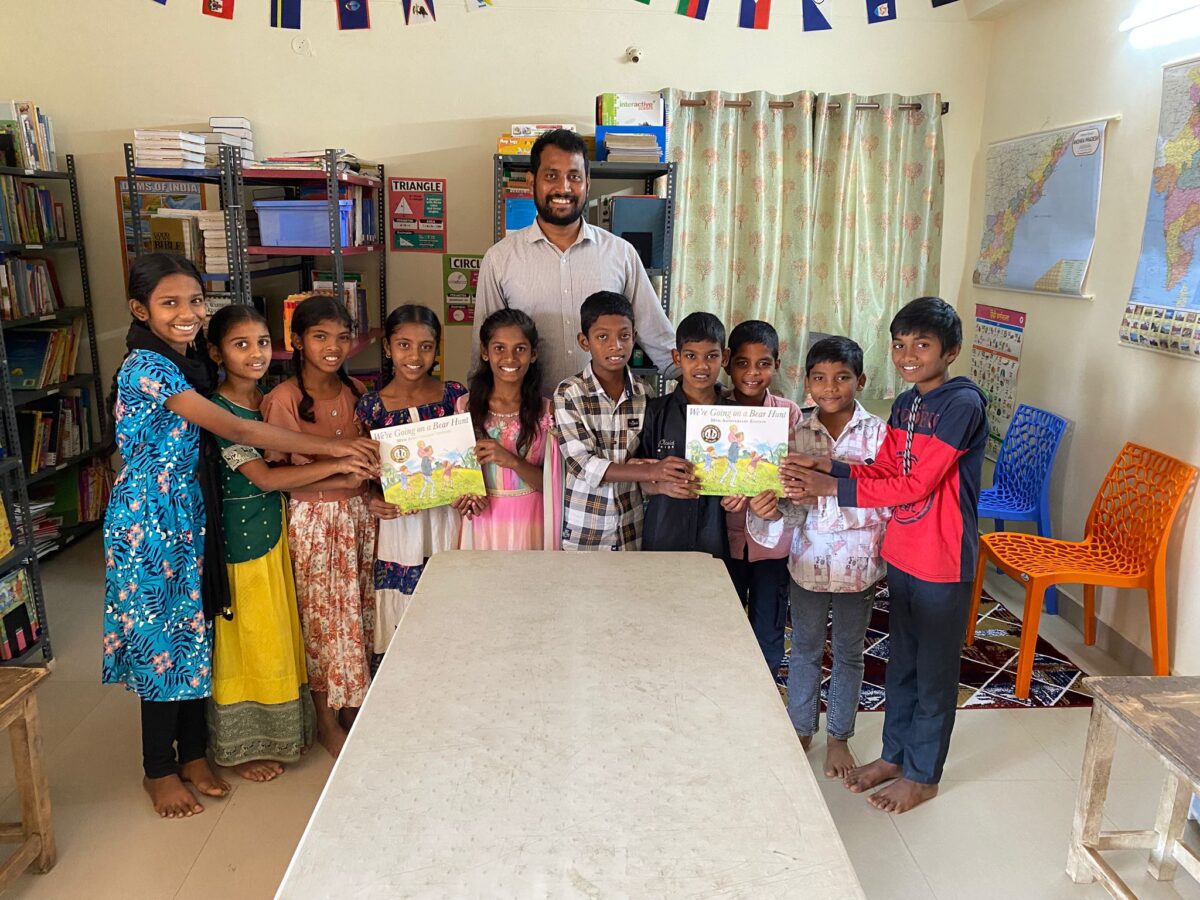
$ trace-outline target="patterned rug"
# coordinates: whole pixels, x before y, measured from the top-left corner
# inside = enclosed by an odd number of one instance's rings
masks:
[[[982,598],[975,628],[976,640],[972,647],[963,646],[958,709],[1004,709],[1082,707],[1090,706],[1092,701],[1080,683],[1087,674],[1075,666],[1046,639],[1038,638],[1029,700],[1020,700],[1015,695],[1016,662],[1021,632],[1020,619],[985,592]],[[885,710],[885,675],[888,657],[889,615],[887,583],[881,583],[878,588],[865,640],[865,670],[859,709],[865,711]],[[830,645],[827,641],[823,665],[822,701],[826,698],[832,661]],[[785,700],[788,660],[786,654],[777,681]],[[785,632],[785,647],[790,649],[790,625]]]

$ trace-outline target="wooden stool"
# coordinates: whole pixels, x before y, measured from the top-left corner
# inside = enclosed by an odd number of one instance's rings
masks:
[[[49,792],[44,769],[41,731],[35,688],[50,672],[45,668],[0,668],[0,728],[8,729],[11,743],[16,785],[21,800],[22,822],[0,825],[0,842],[20,842],[20,847],[0,868],[0,891],[4,890],[34,862],[39,872],[48,872],[56,863],[56,849],[52,825]]]
[[[1200,881],[1200,858],[1180,841],[1192,792],[1200,791],[1200,677],[1093,677],[1083,682],[1094,697],[1066,871],[1077,884],[1099,879],[1112,896],[1126,898],[1136,897],[1100,854],[1102,850],[1150,848],[1148,871],[1156,880],[1172,881],[1178,864]],[[1118,726],[1161,760],[1167,770],[1154,830],[1104,832],[1100,830]]]

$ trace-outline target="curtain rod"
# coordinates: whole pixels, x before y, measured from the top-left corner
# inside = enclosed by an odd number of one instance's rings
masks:
[[[731,108],[748,108],[752,103],[748,100],[730,100],[722,102],[724,106]],[[769,101],[768,106],[772,109],[792,109],[795,105],[793,101]],[[681,107],[703,107],[707,105],[707,101],[703,99],[695,100],[685,99],[680,101]],[[881,106],[877,103],[856,103],[855,110],[878,110]],[[901,103],[897,107],[902,110],[921,110],[923,106],[919,103]],[[941,103],[942,115],[948,115],[950,108],[950,104],[947,100]],[[829,103],[827,109],[836,110],[841,108],[841,103]]]

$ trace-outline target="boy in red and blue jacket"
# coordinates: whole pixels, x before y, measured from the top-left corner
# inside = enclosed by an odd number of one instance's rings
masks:
[[[785,459],[782,469],[786,495],[793,499],[834,495],[846,507],[894,507],[880,552],[888,569],[890,648],[886,677],[886,708],[881,758],[851,770],[844,779],[848,789],[862,793],[884,782],[893,782],[868,798],[875,807],[888,812],[904,812],[936,795],[948,749],[957,702],[961,644],[965,636],[977,556],[977,508],[987,427],[984,394],[968,377],[947,378],[947,369],[961,351],[962,323],[954,309],[940,298],[924,297],[907,304],[890,323],[892,362],[910,388],[894,401],[883,444],[871,465],[853,465],[796,454]]]

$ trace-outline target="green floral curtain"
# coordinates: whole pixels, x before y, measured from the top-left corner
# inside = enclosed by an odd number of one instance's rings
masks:
[[[803,362],[809,331],[848,335],[863,345],[870,397],[893,397],[898,381],[889,362],[887,324],[898,308],[913,297],[937,293],[939,283],[944,167],[939,96],[833,95],[802,92],[789,95],[700,93],[667,90],[669,157],[678,164],[671,314],[675,322],[692,311],[713,311],[730,327],[746,319],[766,319],[780,331],[783,369],[778,392],[802,400]],[[728,107],[728,100],[749,100],[749,107]],[[704,106],[682,106],[684,100],[705,100]],[[920,103],[921,110],[902,110],[901,104]],[[878,109],[856,109],[862,103],[878,104]]]

